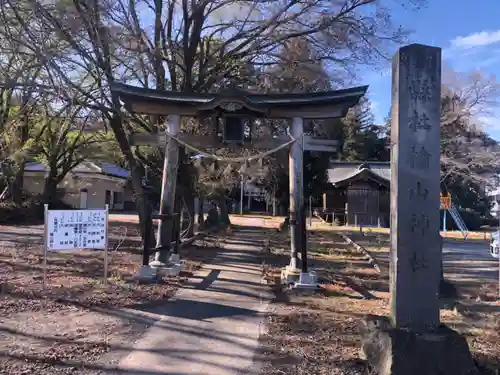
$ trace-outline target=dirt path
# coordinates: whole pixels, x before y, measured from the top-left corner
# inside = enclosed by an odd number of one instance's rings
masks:
[[[171,301],[151,313],[159,317],[158,322],[150,328],[134,347],[133,352],[120,362],[121,374],[221,374],[219,375],[259,373],[259,363],[255,355],[257,351],[265,313],[271,296],[268,287],[261,282],[261,263],[263,239],[262,229],[243,228],[221,240],[221,251],[215,259],[203,267]]]

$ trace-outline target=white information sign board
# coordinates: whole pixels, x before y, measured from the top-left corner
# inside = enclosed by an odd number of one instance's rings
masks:
[[[47,251],[55,251],[77,249],[100,249],[105,250],[107,245],[107,231],[108,229],[107,210],[103,209],[90,209],[88,210],[47,210],[45,226],[46,234],[45,238]]]

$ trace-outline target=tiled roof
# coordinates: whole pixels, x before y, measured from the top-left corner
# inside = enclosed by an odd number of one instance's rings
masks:
[[[103,173],[113,176],[125,178],[129,178],[131,173],[127,170],[116,165],[109,163],[101,163],[100,166]]]
[[[25,171],[35,172],[39,172],[48,171],[48,166],[45,166],[47,165],[41,163],[31,162],[32,163],[27,163],[25,166]]]
[[[333,184],[337,184],[346,180],[352,178],[365,171],[369,171],[378,177],[389,182],[391,178],[390,162],[339,162],[337,163],[333,163],[330,169],[327,170],[328,174],[329,182]]]

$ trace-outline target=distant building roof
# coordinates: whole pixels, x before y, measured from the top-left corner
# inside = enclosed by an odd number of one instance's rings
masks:
[[[74,173],[94,173],[106,175],[114,177],[122,178],[127,179],[130,177],[130,172],[116,165],[110,163],[88,162],[88,161],[80,164],[74,168],[71,172]],[[27,163],[25,167],[25,171],[32,172],[44,172],[48,171],[48,166],[44,164],[36,162]]]
[[[127,170],[116,165],[109,163],[100,163],[99,165],[103,173],[113,176],[117,177],[128,178],[130,177],[130,172]]]
[[[391,176],[390,163],[388,162],[378,162],[334,162],[328,170],[328,178],[330,183],[337,185],[354,179],[363,175],[370,175],[388,184],[390,183]]]

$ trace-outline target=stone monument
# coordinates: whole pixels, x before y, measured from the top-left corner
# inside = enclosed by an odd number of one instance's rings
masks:
[[[439,230],[440,226],[440,107],[441,85],[441,48],[413,44],[400,49],[393,59],[392,77],[391,140],[391,250],[390,272],[391,320],[368,317],[363,328],[363,352],[378,375],[456,375],[475,374],[476,370],[465,340],[457,333],[440,324],[440,305],[439,296],[441,253]]]
[[[435,329],[439,324],[440,245],[438,236],[440,228],[440,129],[441,51],[437,48],[412,45],[400,50],[393,60],[392,108],[391,141],[393,142],[391,156],[391,267],[390,278],[392,317],[394,326],[422,331]]]

